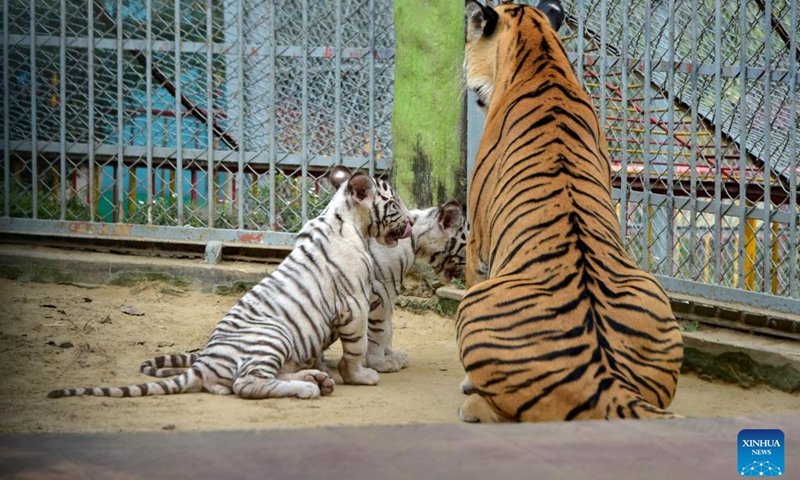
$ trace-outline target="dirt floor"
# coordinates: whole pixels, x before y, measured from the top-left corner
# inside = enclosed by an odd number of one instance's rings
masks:
[[[146,282],[129,287],[57,285],[0,280],[0,432],[98,432],[240,430],[321,426],[458,422],[456,411],[463,399],[458,387],[463,374],[455,348],[453,320],[431,313],[420,315],[401,310],[396,313],[395,348],[410,354],[411,366],[399,373],[382,374],[378,387],[342,385],[338,376],[334,395],[313,400],[275,399],[254,401],[202,393],[163,397],[114,399],[90,397],[47,399],[46,392],[61,387],[116,386],[142,382],[148,379],[137,370],[141,361],[152,356],[201,348],[215,324],[235,302],[237,298],[192,292],[183,292],[160,283]],[[800,397],[761,386],[746,389],[689,374],[682,376],[672,411],[688,416],[734,416],[796,414],[800,409]],[[340,353],[337,348],[327,356],[331,366]]]

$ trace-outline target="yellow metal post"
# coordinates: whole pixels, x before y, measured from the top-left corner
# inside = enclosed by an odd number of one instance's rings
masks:
[[[733,273],[733,277],[732,286],[735,286],[734,287],[738,286],[739,276],[739,272],[738,268],[734,268],[732,269]],[[734,251],[737,252],[739,251],[739,238],[738,234],[733,236]]]
[[[646,250],[647,258],[648,271],[652,271],[652,265],[653,267],[652,258],[653,232],[652,224],[653,210],[652,204],[648,208],[647,231],[647,246]]]
[[[744,272],[745,280],[744,282],[746,290],[755,291],[755,263],[757,248],[756,236],[757,226],[757,220],[753,219],[747,219],[745,222],[745,236],[744,240],[745,244]]]
[[[772,268],[770,269],[772,278],[771,279],[771,289],[773,295],[778,295],[779,285],[778,264],[779,266],[779,246],[778,244],[779,226],[777,222],[771,222],[772,227],[771,229],[773,237],[771,242],[772,250]]]

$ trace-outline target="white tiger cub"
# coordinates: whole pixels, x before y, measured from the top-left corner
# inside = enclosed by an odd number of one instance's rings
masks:
[[[443,283],[449,283],[453,277],[462,275],[465,263],[466,228],[463,210],[459,203],[453,200],[439,206],[421,210],[412,210],[408,213],[413,224],[410,238],[399,240],[397,247],[386,247],[370,237],[368,248],[375,266],[372,281],[372,292],[370,301],[367,366],[381,373],[396,372],[408,366],[407,354],[392,349],[393,310],[403,282],[415,259],[427,262]],[[142,373],[161,378],[180,374],[197,359],[195,354],[175,354],[155,357],[144,361],[140,367]],[[314,368],[330,373],[320,357]]]
[[[313,398],[333,392],[334,382],[327,373],[310,368],[337,336],[342,340],[343,355],[339,363],[340,373],[347,383],[375,385],[380,377],[375,370],[362,366],[367,350],[367,326],[373,262],[368,247],[369,237],[388,247],[396,246],[399,240],[411,235],[409,212],[391,187],[385,182],[362,173],[351,174],[342,167],[337,167],[331,177],[337,191],[321,215],[307,223],[297,236],[294,249],[275,271],[247,292],[215,328],[203,351],[195,356],[186,356],[188,369],[176,377],[126,387],[65,389],[50,391],[49,398],[82,395],[121,397],[173,394],[205,391],[256,399],[278,397]]]
[[[453,200],[442,205],[423,210],[411,210],[410,214],[413,225],[410,238],[401,240],[396,248],[388,248],[373,240],[368,243],[370,252],[375,264],[372,286],[371,309],[369,315],[369,346],[367,354],[367,366],[379,372],[395,372],[408,366],[407,354],[392,349],[393,317],[393,309],[404,279],[415,259],[426,261],[444,284],[450,283],[453,277],[461,275],[464,269],[466,240],[465,221],[462,206]]]

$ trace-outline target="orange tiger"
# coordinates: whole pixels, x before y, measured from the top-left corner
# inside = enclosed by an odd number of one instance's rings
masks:
[[[472,0],[466,2],[467,31],[464,86],[477,94],[477,103],[488,114],[469,190],[470,231],[468,236],[466,272],[468,289],[457,313],[457,337],[460,357],[467,374],[461,390],[470,395],[458,413],[467,422],[532,421],[672,417],[666,410],[674,397],[683,354],[682,338],[667,296],[653,276],[641,270],[624,249],[611,194],[611,172],[604,133],[589,96],[581,86],[556,31],[565,17],[559,0],[544,0],[535,7],[503,4],[492,9]]]

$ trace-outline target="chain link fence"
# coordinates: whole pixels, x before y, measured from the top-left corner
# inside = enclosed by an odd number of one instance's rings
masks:
[[[800,304],[789,299],[800,299],[800,235],[798,231],[798,155],[800,151],[800,93],[800,38],[797,3],[793,1],[651,0],[561,0],[569,16],[560,32],[572,61],[605,124],[613,171],[613,190],[626,247],[641,266],[658,275],[669,290],[740,302],[747,291],[771,294],[789,300],[779,308],[799,312]],[[773,308],[777,299],[754,296],[751,303]],[[474,132],[469,137],[473,157],[478,144]],[[471,114],[472,123],[482,123],[478,113]]]
[[[245,2],[233,0],[102,0],[18,1],[4,0],[2,36],[3,86],[3,146],[0,208],[5,228],[57,233],[107,231],[115,224],[145,225],[123,231],[136,236],[241,240],[247,238],[273,243],[291,244],[291,234],[320,212],[332,192],[324,178],[331,165],[342,164],[380,174],[391,168],[394,46],[393,2],[373,0],[274,0]],[[256,238],[245,230],[266,232]]]
[[[100,0],[2,1],[2,113],[3,151],[0,180],[0,229],[41,233],[93,233],[189,240],[216,239],[290,245],[293,233],[324,206],[331,191],[323,177],[332,165],[341,164],[379,174],[391,169],[394,47],[393,2],[378,0],[277,0],[245,2],[230,0]],[[569,14],[561,33],[573,61],[604,120],[614,171],[614,194],[626,247],[642,266],[659,275],[667,287],[716,298],[739,299],[750,292],[768,293],[789,301],[785,308],[798,310],[800,265],[798,187],[800,47],[797,3],[785,0],[562,0]],[[480,137],[480,121],[474,112],[468,125],[468,146],[473,152]]]

